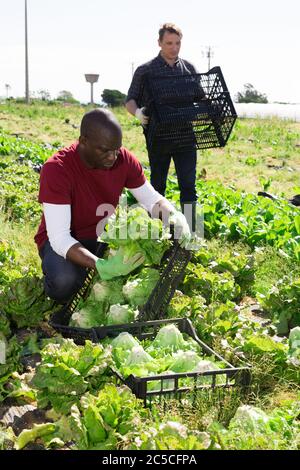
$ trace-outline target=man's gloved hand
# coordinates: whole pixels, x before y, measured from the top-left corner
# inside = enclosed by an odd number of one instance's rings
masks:
[[[191,239],[191,234],[190,229],[188,223],[184,214],[179,211],[175,211],[177,212],[172,213],[169,218],[169,223],[174,225],[174,237],[176,241],[177,239],[179,243],[182,248],[187,248],[188,244]]]
[[[148,124],[149,118],[149,117],[144,114],[146,108],[144,107],[140,108],[137,108],[135,112],[135,114],[136,118],[140,121],[143,126],[146,126]]]
[[[115,277],[126,275],[135,269],[143,263],[145,259],[144,255],[141,253],[137,253],[129,259],[125,259],[123,252],[118,252],[115,256],[105,259],[99,258],[96,263],[96,268],[102,280],[109,280]]]

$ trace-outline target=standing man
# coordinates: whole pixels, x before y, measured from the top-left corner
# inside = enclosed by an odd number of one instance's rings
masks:
[[[146,114],[146,108],[149,103],[146,98],[141,98],[145,77],[151,75],[184,75],[197,73],[195,67],[189,62],[180,58],[179,53],[181,45],[182,33],[180,29],[175,25],[171,23],[166,23],[159,29],[159,35],[158,44],[161,49],[157,57],[142,65],[137,68],[133,77],[127,96],[126,107],[129,113],[137,117],[144,128],[144,133],[147,134],[147,126],[149,118]],[[151,185],[164,197],[168,172],[172,157],[174,162],[180,191],[180,197],[181,207],[186,216],[193,233],[195,231],[196,207],[197,196],[195,183],[196,177],[196,167],[197,157],[196,148],[191,142],[191,149],[187,151],[177,152],[171,149],[152,149],[147,146],[149,160],[151,171]]]

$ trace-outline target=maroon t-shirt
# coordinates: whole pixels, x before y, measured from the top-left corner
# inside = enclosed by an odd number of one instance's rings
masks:
[[[97,238],[96,228],[99,221],[107,215],[104,211],[101,216],[96,214],[97,210],[101,204],[108,204],[116,208],[123,188],[136,188],[142,186],[146,180],[142,167],[136,158],[130,151],[123,147],[119,151],[117,159],[113,167],[108,169],[88,169],[80,158],[78,151],[78,141],[69,147],[61,150],[46,161],[42,168],[40,180],[39,202],[54,204],[71,204],[71,235],[78,240],[91,240]],[[44,215],[43,216],[38,231],[34,238],[39,250],[48,239]]]

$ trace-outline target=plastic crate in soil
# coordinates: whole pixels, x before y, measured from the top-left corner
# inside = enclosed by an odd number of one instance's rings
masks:
[[[160,266],[160,277],[157,283],[145,304],[139,308],[139,314],[136,321],[143,321],[163,318],[167,308],[179,284],[184,277],[185,269],[191,257],[191,252],[180,247],[179,243],[174,240],[171,247],[165,254]],[[50,321],[51,326],[65,337],[73,338],[78,344],[83,344],[85,340],[89,339],[95,342],[106,337],[110,331],[115,331],[116,326],[104,326],[91,328],[89,329],[69,326],[70,318],[75,311],[81,299],[86,299],[90,292],[95,274],[95,271],[90,270],[82,287],[67,305],[52,315]]]
[[[141,98],[141,102],[147,102],[147,112],[150,116],[149,123],[145,131],[148,149],[185,151],[195,147],[199,149],[205,149],[225,146],[229,137],[236,119],[237,115],[220,67],[215,67],[206,73],[201,73],[185,75],[176,75],[146,76]]]
[[[241,365],[241,367],[234,367],[220,355],[199,339],[190,320],[186,318],[170,319],[134,323],[125,325],[117,325],[112,331],[107,332],[107,336],[114,337],[124,331],[128,332],[140,340],[154,338],[161,327],[170,323],[175,324],[182,333],[185,333],[195,340],[205,355],[212,357],[223,363],[224,368],[202,372],[176,373],[155,375],[144,377],[138,377],[131,375],[126,378],[122,377],[119,372],[113,369],[113,371],[119,379],[129,387],[137,397],[143,400],[146,405],[152,404],[153,399],[168,398],[180,399],[184,396],[191,394],[194,398],[198,391],[207,391],[212,392],[222,389],[227,390],[237,387],[241,388],[245,390],[249,387],[251,378],[250,365]]]
[[[83,285],[70,301],[69,303],[56,312],[51,315],[49,322],[50,326],[53,328],[65,338],[71,338],[78,344],[84,344],[85,340],[90,340],[96,343],[98,339],[94,329],[88,329],[76,327],[70,327],[69,322],[72,315],[76,310],[78,304],[82,299],[86,299],[90,292],[92,286],[92,282],[95,276],[95,270],[88,270],[86,278]]]

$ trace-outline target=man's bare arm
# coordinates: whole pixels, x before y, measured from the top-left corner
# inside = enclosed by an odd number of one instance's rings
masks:
[[[135,116],[135,113],[138,107],[136,101],[133,99],[132,99],[128,101],[125,106],[126,106],[127,111],[134,116]]]
[[[74,244],[68,251],[65,258],[80,266],[88,268],[95,268],[96,261],[98,260],[98,257],[91,253],[91,252],[78,242],[78,243]]]

